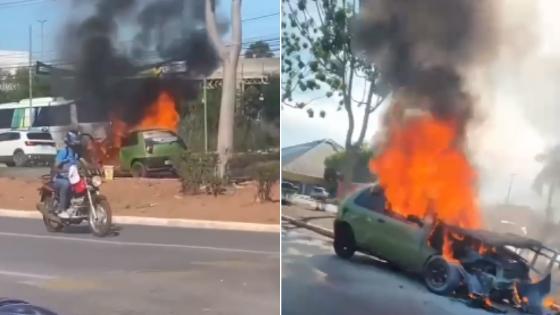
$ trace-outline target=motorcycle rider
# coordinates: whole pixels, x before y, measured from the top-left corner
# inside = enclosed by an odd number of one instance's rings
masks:
[[[69,169],[73,165],[77,165],[79,160],[79,151],[81,143],[78,132],[74,131],[69,131],[65,137],[65,146],[58,151],[55,159],[54,168],[55,173],[53,177],[56,193],[58,198],[58,202],[56,211],[61,218],[68,218],[72,215],[69,210],[71,195],[71,185],[68,176]]]

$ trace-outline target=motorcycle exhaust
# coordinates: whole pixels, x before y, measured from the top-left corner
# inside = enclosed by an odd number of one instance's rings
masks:
[[[62,224],[62,219],[52,213],[49,212],[45,207],[43,203],[37,203],[36,205],[36,209],[44,216],[48,218],[49,220]]]

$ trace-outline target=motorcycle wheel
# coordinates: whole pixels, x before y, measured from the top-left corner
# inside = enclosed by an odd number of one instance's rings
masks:
[[[98,237],[102,237],[106,236],[111,232],[112,220],[112,213],[110,205],[106,198],[102,197],[98,197],[93,204],[94,204],[95,209],[90,209],[89,216],[89,225],[91,230],[94,235]],[[93,210],[97,216],[97,221],[94,217]]]
[[[44,213],[43,215],[43,221],[46,228],[48,232],[60,232],[64,229],[64,225],[58,222],[54,221],[50,219]],[[48,197],[43,200],[43,206],[45,211],[48,212],[50,208],[51,208],[53,204],[53,200],[52,197]]]

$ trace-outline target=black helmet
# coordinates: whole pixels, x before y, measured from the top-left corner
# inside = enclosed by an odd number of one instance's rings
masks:
[[[65,137],[65,141],[66,145],[71,146],[77,146],[81,144],[80,139],[78,132],[74,131],[68,131]]]
[[[60,315],[47,309],[37,306],[28,303],[28,302],[16,299],[0,298],[0,315]]]

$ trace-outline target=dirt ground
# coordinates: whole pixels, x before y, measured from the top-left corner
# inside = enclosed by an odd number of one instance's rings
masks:
[[[233,188],[225,194],[217,197],[205,195],[190,196],[180,194],[180,183],[174,179],[143,179],[123,178],[106,182],[101,189],[103,194],[108,197],[112,207],[113,215],[170,218],[179,218],[203,220],[229,221],[274,224],[279,223],[280,211],[280,202],[257,203],[255,199],[256,189],[255,183],[251,183]],[[42,183],[37,179],[15,178],[0,178],[0,208],[35,211],[35,206],[38,200],[38,189]],[[279,188],[277,185],[273,190],[273,200],[279,200]]]

